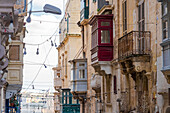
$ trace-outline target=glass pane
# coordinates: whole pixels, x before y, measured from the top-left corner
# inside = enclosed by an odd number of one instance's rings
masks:
[[[170,61],[169,56],[170,58],[169,54],[170,50],[168,47],[169,46],[166,46],[162,49],[164,49],[163,52],[163,60],[164,66],[169,66],[170,65]]]
[[[70,96],[68,91],[67,94],[67,104],[69,104],[69,96]]]
[[[167,13],[167,4],[163,4],[162,7],[162,11],[163,15],[166,15]]]
[[[85,4],[84,5],[84,0],[80,0],[80,10],[82,10],[83,9]]]
[[[83,69],[81,70],[79,70],[79,78],[82,79],[80,78],[85,78],[85,70]]]
[[[110,22],[101,22],[101,26],[110,26]]]
[[[71,71],[71,80],[75,80],[73,78],[73,72],[74,72],[72,68]]]
[[[110,43],[110,31],[108,30],[101,30],[101,43]]]
[[[164,22],[163,23],[163,39],[167,39],[168,37],[168,22],[166,21]]]
[[[64,95],[64,104],[66,104],[66,97]]]

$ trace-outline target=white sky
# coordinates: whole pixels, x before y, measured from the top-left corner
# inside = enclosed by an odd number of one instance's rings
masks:
[[[57,15],[44,13],[33,13],[31,16],[31,23],[26,23],[26,28],[28,32],[25,37],[24,42],[27,43],[36,44],[45,41],[50,38],[53,33],[57,30],[59,23],[63,15]],[[49,41],[44,44],[39,46],[39,55],[36,55],[36,53],[38,46],[26,45],[26,49],[27,53],[24,57],[24,66],[23,77],[24,75],[23,82],[23,91],[22,89],[23,93],[25,90],[24,88],[28,88],[28,87],[31,83],[37,74],[39,70],[42,65],[34,65],[37,64],[43,64],[45,58],[51,47],[51,41]],[[53,78],[54,74],[53,73],[52,68],[57,65],[58,57],[56,48],[53,46],[45,63],[47,65],[47,69],[43,66],[33,84],[35,88],[36,89],[32,90],[32,84],[27,91],[40,91],[45,89],[46,90],[50,88],[50,91],[54,91],[53,88]],[[67,0],[33,0],[33,11],[37,11],[42,10],[44,5],[46,4],[50,4],[57,7],[61,9],[63,14],[63,1],[67,2],[65,1]],[[53,43],[55,38],[56,38],[56,42],[58,46],[59,43],[58,30],[55,35],[52,38]],[[46,21],[51,21],[49,22],[44,22]],[[27,6],[30,7],[30,6],[31,5]],[[29,7],[28,10],[29,12]]]

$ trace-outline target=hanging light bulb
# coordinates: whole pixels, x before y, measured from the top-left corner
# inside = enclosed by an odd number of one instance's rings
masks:
[[[31,19],[32,9],[30,9],[28,18],[26,20],[29,24],[31,21]],[[32,3],[30,4],[32,5]],[[31,6],[31,7],[32,7],[33,6]]]
[[[44,63],[44,67],[47,68],[47,67]]]
[[[11,43],[12,39],[11,40],[11,35],[7,36],[9,37],[8,40],[9,43]]]
[[[12,31],[12,33],[14,28],[13,21],[12,19],[10,22],[10,25],[8,27],[9,31]]]
[[[35,89],[34,86],[35,85],[32,85],[32,89]]]
[[[37,50],[36,54],[39,55],[39,48],[37,48]]]
[[[57,44],[55,42],[55,47],[57,47]]]
[[[51,46],[54,46],[52,39],[51,41]]]
[[[61,34],[61,28],[59,31],[59,34]]]
[[[24,55],[28,54],[26,52],[26,48],[24,48]]]

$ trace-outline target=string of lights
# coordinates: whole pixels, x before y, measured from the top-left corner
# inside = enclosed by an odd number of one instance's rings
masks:
[[[38,76],[43,66],[41,65],[36,75],[30,84],[25,91],[26,92],[30,86],[34,83],[35,80]],[[53,46],[52,45],[48,52],[43,63],[43,65],[46,61],[50,52],[51,52]],[[55,32],[54,32],[50,38],[54,35],[55,35],[58,30],[59,26]],[[37,47],[37,53],[38,51],[39,47],[38,49]],[[45,65],[44,64],[45,68],[47,67],[45,66],[47,65]],[[55,38],[55,40],[56,40],[56,39]],[[39,53],[38,52],[38,54],[39,54]]]

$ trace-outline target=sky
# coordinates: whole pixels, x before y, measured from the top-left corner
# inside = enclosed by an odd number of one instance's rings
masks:
[[[22,92],[28,91],[38,92],[42,92],[40,91],[45,90],[54,91],[53,85],[53,81],[54,73],[52,69],[54,67],[56,67],[58,59],[57,51],[56,47],[51,45],[51,40],[55,46],[55,42],[58,46],[59,44],[59,28],[58,28],[60,20],[62,19],[63,15],[63,3],[67,1],[65,0],[33,0],[32,5],[33,5],[32,10],[33,11],[37,11],[42,10],[44,5],[48,4],[52,5],[61,9],[62,13],[62,15],[57,15],[46,13],[32,13],[31,16],[31,21],[30,23],[26,22],[26,35],[24,39],[25,46],[27,55],[24,55],[24,60],[23,81],[23,87]],[[36,54],[37,50],[38,47],[39,49],[39,55]],[[30,8],[30,4],[28,4],[28,12]],[[45,42],[44,44],[38,45],[37,44],[43,43],[41,42]],[[44,63],[47,67],[46,69],[44,65]],[[33,86],[34,84],[34,88],[33,90]],[[25,21],[27,18],[26,16]]]

